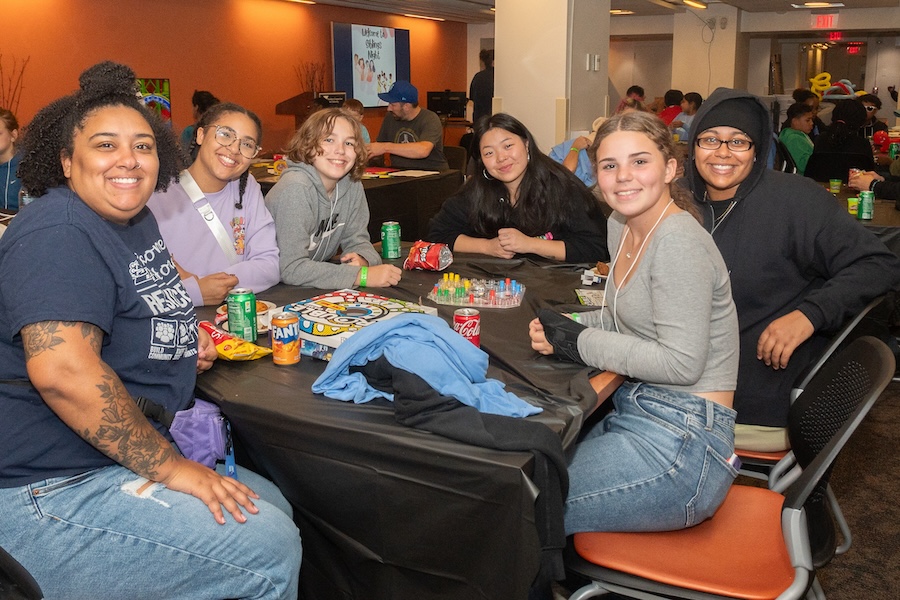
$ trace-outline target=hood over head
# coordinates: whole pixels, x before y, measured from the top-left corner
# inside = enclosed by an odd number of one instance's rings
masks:
[[[721,126],[733,127],[741,130],[752,140],[755,153],[755,161],[750,173],[738,188],[735,199],[739,199],[744,196],[756,185],[767,166],[767,160],[773,137],[771,121],[769,111],[757,97],[749,92],[727,88],[717,88],[703,103],[696,115],[691,126],[687,161],[685,165],[685,175],[696,200],[703,201],[706,189],[704,181],[698,172],[695,165],[696,140],[702,132],[712,127]]]

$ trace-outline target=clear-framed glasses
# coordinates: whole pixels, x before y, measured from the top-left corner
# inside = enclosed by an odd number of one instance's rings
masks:
[[[215,127],[215,138],[218,144],[224,147],[231,147],[235,141],[239,141],[239,153],[246,158],[251,159],[256,157],[262,148],[253,140],[249,138],[239,139],[236,132],[230,127],[219,125],[211,125],[208,127]]]
[[[732,152],[745,152],[750,150],[754,146],[752,141],[740,138],[733,138],[729,140],[721,140],[711,135],[706,137],[699,137],[696,141],[696,145],[700,148],[708,150],[718,150],[724,143]]]

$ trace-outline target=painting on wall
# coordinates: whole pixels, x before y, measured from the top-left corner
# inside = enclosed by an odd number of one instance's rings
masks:
[[[147,106],[161,117],[164,122],[171,126],[171,99],[169,79],[151,78],[138,78],[137,80],[140,97]]]

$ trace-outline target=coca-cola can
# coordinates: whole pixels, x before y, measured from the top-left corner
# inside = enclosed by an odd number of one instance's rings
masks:
[[[480,348],[480,314],[478,310],[470,308],[462,308],[454,311],[454,318],[453,329],[476,346]]]

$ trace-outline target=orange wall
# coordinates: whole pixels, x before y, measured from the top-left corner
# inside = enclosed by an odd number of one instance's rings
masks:
[[[29,58],[17,117],[24,126],[38,110],[52,100],[77,88],[77,75],[88,66],[105,59],[129,64],[139,77],[170,79],[175,131],[191,123],[191,95],[196,88],[210,90],[221,99],[236,102],[256,112],[264,122],[263,147],[268,150],[280,149],[293,132],[294,117],[275,114],[275,104],[304,91],[294,69],[305,61],[326,63],[328,71],[326,86],[331,87],[331,21],[410,29],[411,79],[425,105],[425,91],[467,88],[465,55],[466,24],[429,21],[376,12],[320,5],[306,5],[277,0],[2,0],[3,27],[0,42],[4,80],[8,75],[14,59]],[[365,121],[374,139],[385,109],[367,109]]]

